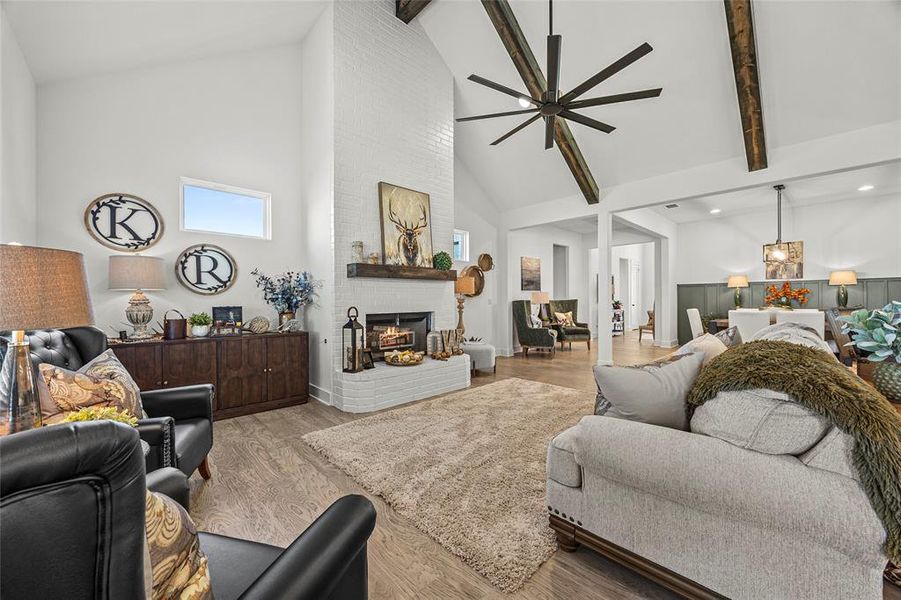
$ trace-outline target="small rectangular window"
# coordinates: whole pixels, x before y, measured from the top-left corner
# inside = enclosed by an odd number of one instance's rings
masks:
[[[453,260],[461,262],[469,262],[469,232],[455,229],[453,233]]]
[[[186,231],[203,232],[271,240],[270,212],[271,206],[271,195],[267,193],[183,177],[180,180],[181,208],[181,230]]]

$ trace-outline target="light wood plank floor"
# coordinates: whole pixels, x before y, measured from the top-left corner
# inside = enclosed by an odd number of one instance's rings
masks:
[[[192,515],[200,529],[285,547],[337,498],[350,493],[367,495],[373,502],[378,514],[377,526],[369,544],[370,594],[372,599],[482,599],[495,598],[528,599],[576,598],[593,599],[672,599],[672,593],[583,548],[572,555],[558,550],[515,595],[500,592],[460,560],[392,510],[382,500],[365,492],[359,485],[301,441],[304,434],[367,416],[348,414],[314,401],[304,405],[216,422],[211,460],[213,478],[205,483],[196,473],[192,479]],[[583,390],[595,390],[591,369],[596,359],[595,351],[587,351],[584,344],[574,344],[572,351],[558,349],[555,358],[535,354],[498,359],[497,374],[481,373],[472,379],[474,387],[510,377],[519,377]],[[629,335],[615,339],[614,358],[619,365],[645,362],[671,352]]]

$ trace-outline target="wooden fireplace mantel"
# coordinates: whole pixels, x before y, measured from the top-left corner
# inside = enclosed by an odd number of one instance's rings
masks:
[[[447,281],[455,281],[458,273],[454,270],[445,271],[432,268],[395,265],[360,263],[349,263],[347,267],[347,278],[354,278],[364,277],[375,278],[412,279]]]

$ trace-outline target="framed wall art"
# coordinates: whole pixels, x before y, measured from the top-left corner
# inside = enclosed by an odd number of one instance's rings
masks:
[[[541,262],[539,258],[527,257],[521,257],[521,291],[541,291]]]
[[[122,193],[114,193],[101,196],[93,200],[87,207],[84,214],[84,225],[91,236],[102,245],[123,252],[141,252],[153,246],[163,235],[163,219],[152,203],[134,195]]]
[[[234,284],[237,274],[237,265],[233,257],[226,250],[211,244],[198,244],[185,249],[176,260],[175,269],[178,280],[183,286],[195,293],[206,295],[212,295],[224,292]]]
[[[432,267],[433,254],[432,245],[430,199],[428,194],[412,190],[384,182],[379,182],[380,219],[384,264],[423,267]]]

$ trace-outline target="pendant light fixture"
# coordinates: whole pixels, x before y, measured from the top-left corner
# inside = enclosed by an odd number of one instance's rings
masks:
[[[778,261],[785,261],[787,257],[784,250],[781,248],[782,242],[782,192],[786,187],[782,184],[773,186],[777,193],[777,233],[776,246],[771,253],[771,256]]]
[[[803,279],[803,241],[784,242],[782,238],[782,197],[785,185],[779,184],[772,187],[777,192],[777,237],[775,243],[765,244],[763,248],[763,255],[765,266],[765,279]]]

